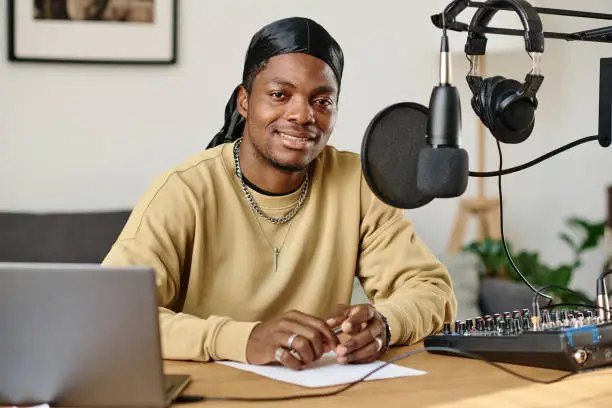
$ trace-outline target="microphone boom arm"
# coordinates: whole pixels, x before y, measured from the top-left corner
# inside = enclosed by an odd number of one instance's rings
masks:
[[[467,7],[480,8],[488,8],[502,10],[511,10],[507,7],[503,6],[494,6],[486,3],[467,0],[454,0],[446,6],[442,13],[431,16],[432,23],[440,29],[444,28],[459,32],[469,32],[470,28],[468,24],[456,21],[456,19]],[[544,38],[559,39],[569,41],[578,41],[591,42],[612,43],[612,25],[600,28],[570,33],[548,32],[544,32]],[[603,20],[612,20],[612,14],[598,13],[582,11],[538,7],[534,7],[539,14],[545,14],[572,17]],[[488,33],[493,34],[520,36],[524,35],[524,30],[519,30],[489,27],[478,27],[472,31],[480,34],[484,34]]]

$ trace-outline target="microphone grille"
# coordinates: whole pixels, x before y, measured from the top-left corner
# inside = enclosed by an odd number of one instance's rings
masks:
[[[467,151],[460,148],[447,147],[433,148],[429,147],[422,150],[419,155],[418,171],[417,182],[419,190],[434,197],[441,198],[446,198],[457,197],[463,194],[467,188],[469,169],[469,160]]]

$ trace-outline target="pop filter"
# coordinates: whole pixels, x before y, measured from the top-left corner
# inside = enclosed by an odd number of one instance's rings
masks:
[[[423,148],[428,147],[426,137],[429,108],[419,104],[410,102],[403,102],[389,106],[378,113],[372,120],[367,128],[362,143],[361,154],[363,174],[368,184],[377,197],[386,203],[396,208],[411,209],[418,208],[431,202],[434,198],[419,191],[417,184],[418,178],[417,172],[419,159],[419,154]]]

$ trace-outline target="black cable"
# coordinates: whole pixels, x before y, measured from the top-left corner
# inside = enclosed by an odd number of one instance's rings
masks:
[[[612,268],[611,268],[604,271],[600,274],[599,279],[603,279],[607,276],[611,274],[612,274]]]
[[[320,393],[297,395],[293,395],[274,397],[245,397],[223,396],[180,396],[175,402],[229,401],[259,402],[290,401],[288,400],[307,399],[325,397],[337,395],[349,389],[362,382],[376,372],[389,365],[395,362],[425,351],[433,351],[444,352],[474,359],[482,361],[518,378],[536,383],[547,384],[552,384],[563,380],[578,373],[572,372],[564,374],[552,380],[543,380],[529,377],[509,369],[500,364],[487,359],[472,353],[452,348],[431,346],[433,347],[425,347],[413,350],[391,359],[362,377],[336,390]]]
[[[553,302],[553,298],[543,293],[544,290],[555,288],[560,289],[575,295],[588,303],[592,304],[596,308],[607,310],[593,304],[592,301],[584,296],[566,287],[558,285],[547,285],[537,290],[533,286],[520,271],[513,259],[510,253],[505,239],[503,215],[503,200],[501,176],[524,170],[565,151],[584,143],[599,140],[598,135],[585,137],[572,142],[543,155],[525,164],[507,169],[503,169],[503,158],[500,141],[496,139],[499,157],[499,170],[491,172],[474,172],[470,171],[469,175],[473,177],[487,177],[498,176],[498,188],[500,212],[500,226],[501,238],[505,253],[513,269],[530,289],[534,292],[533,302],[533,310],[534,316],[539,316],[539,307],[538,297],[541,296],[549,300],[548,307]],[[602,272],[600,279],[612,272],[612,270]]]
[[[537,305],[538,298],[545,290],[550,289],[559,289],[565,291],[574,295],[580,298],[588,304],[592,304],[592,307],[596,307],[595,303],[593,302],[585,296],[581,294],[566,287],[559,285],[551,284],[542,287],[535,292],[533,299],[533,303]],[[550,298],[548,306],[552,305],[551,304],[552,300]],[[587,306],[586,304],[582,306]]]
[[[514,173],[526,169],[567,150],[587,142],[599,140],[599,136],[595,135],[579,139],[564,146],[558,148],[535,159],[527,163],[507,169],[502,169],[500,165],[499,171],[483,172],[479,172],[469,171],[469,176],[474,177],[494,177]]]
[[[537,293],[537,289],[532,285],[520,271],[516,265],[509,251],[505,238],[504,229],[503,206],[502,184],[501,180],[502,176],[501,172],[503,165],[503,157],[501,149],[500,141],[496,139],[497,149],[498,147],[499,160],[498,185],[499,204],[500,214],[500,228],[501,238],[504,249],[506,256],[515,272],[516,272],[530,289],[535,293]],[[552,297],[545,294],[540,294],[544,297],[552,301]]]
[[[585,304],[571,303],[557,303],[559,304],[554,304],[546,306],[542,306],[541,309],[551,309],[559,307],[581,307],[587,309],[607,310],[606,309],[596,305],[591,306],[583,305]],[[608,310],[608,311],[612,311],[612,310]]]
[[[584,296],[566,287],[560,285],[550,284],[540,288],[534,295],[532,302],[532,308],[533,316],[540,317],[540,310],[541,308],[539,303],[538,298],[545,290],[550,289],[560,289],[569,293],[573,294],[581,299],[587,303],[592,303],[592,301]],[[554,299],[550,298],[547,306],[551,306]],[[580,305],[583,306],[589,306],[587,305]]]

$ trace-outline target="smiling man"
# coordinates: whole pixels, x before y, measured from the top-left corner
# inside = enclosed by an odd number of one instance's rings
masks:
[[[289,18],[270,23],[254,35],[247,51],[242,82],[236,87],[225,109],[225,124],[206,149],[158,178],[138,203],[118,239],[103,263],[107,265],[147,265],[156,270],[163,358],[201,361],[231,360],[256,364],[279,363],[298,370],[333,350],[340,363],[365,363],[377,359],[391,345],[411,344],[442,328],[445,321],[453,320],[457,305],[448,272],[427,248],[401,210],[389,207],[374,196],[362,175],[358,154],[340,151],[327,144],[337,119],[344,58],[340,46],[322,26],[308,18]],[[350,306],[354,276],[358,277],[372,303]],[[346,334],[338,337],[337,326]]]

